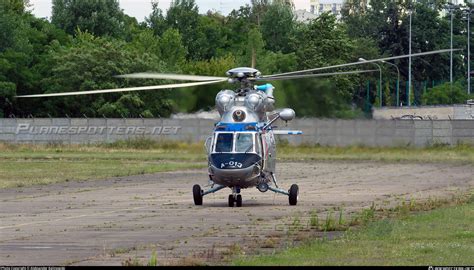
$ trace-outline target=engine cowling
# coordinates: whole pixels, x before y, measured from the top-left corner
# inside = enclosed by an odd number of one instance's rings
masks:
[[[222,117],[223,113],[231,109],[235,104],[235,95],[234,91],[230,90],[222,90],[216,95],[216,99],[215,101],[217,109]]]

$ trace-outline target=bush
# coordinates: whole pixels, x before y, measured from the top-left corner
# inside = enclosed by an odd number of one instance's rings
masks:
[[[450,104],[464,104],[468,98],[467,92],[460,82],[457,82],[452,85],[452,90],[449,82],[436,86],[430,89],[422,96],[423,104],[427,105]]]

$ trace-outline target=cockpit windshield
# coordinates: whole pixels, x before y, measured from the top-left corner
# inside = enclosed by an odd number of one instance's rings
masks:
[[[252,152],[253,152],[253,137],[251,133],[236,133],[235,144],[235,152],[241,153]]]
[[[219,153],[228,153],[232,152],[239,153],[245,153],[254,152],[254,133],[248,132],[238,132],[236,133],[218,133],[216,137],[215,148],[214,152]]]
[[[219,133],[216,139],[215,152],[232,152],[233,140],[233,134],[231,133]]]

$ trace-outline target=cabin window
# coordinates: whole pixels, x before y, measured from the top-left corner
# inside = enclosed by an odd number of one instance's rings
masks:
[[[258,133],[255,133],[255,138],[256,150],[257,154],[261,155],[262,153],[262,148],[261,139]]]
[[[241,153],[254,152],[253,149],[253,144],[254,146],[253,139],[253,134],[251,133],[238,133],[236,134],[235,145],[235,152]]]
[[[217,135],[215,147],[215,152],[221,153],[222,152],[232,152],[233,138],[233,134],[231,133],[220,133]]]

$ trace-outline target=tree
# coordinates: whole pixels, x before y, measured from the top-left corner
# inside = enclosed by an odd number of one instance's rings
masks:
[[[77,29],[89,32],[96,36],[105,36],[120,37],[124,35],[125,31],[125,20],[123,12],[120,8],[118,0],[90,0],[86,1],[66,0],[53,0],[52,13],[52,23],[58,27],[64,30],[71,35],[75,35]]]
[[[284,54],[280,52],[275,53],[270,51],[269,53],[268,51],[261,55],[258,59],[257,66],[260,71],[264,74],[273,74],[294,71],[297,69],[297,57],[295,53]]]
[[[305,40],[300,45],[296,53],[298,57],[299,67],[301,69],[312,68],[320,66],[343,63],[353,59],[352,51],[353,49],[353,42],[347,35],[343,25],[337,24],[335,16],[325,13],[313,20],[306,26],[301,26],[297,34],[297,40]]]
[[[362,108],[368,112],[368,103],[371,103],[372,98],[376,102],[378,102],[378,91],[379,69],[373,64],[366,64],[358,67],[358,69],[365,70],[371,69],[376,71],[368,73],[362,73],[357,76],[352,76],[353,82],[353,92],[352,101],[360,108]],[[363,58],[368,60],[373,59],[381,58],[377,42],[371,38],[364,37],[366,38],[353,38],[353,48],[351,53],[353,57],[351,61],[358,61],[359,58]],[[384,78],[397,78],[397,71],[393,68],[388,67],[383,70]],[[369,101],[367,101],[367,93],[368,89],[367,85],[372,82],[374,87],[369,87],[370,92],[369,95]],[[381,65],[382,69],[385,65]]]
[[[286,4],[275,2],[267,8],[267,10],[263,17],[261,24],[262,33],[267,49],[275,52],[280,51],[284,53],[288,53],[294,51],[292,45],[295,32],[295,19],[291,7]]]
[[[248,34],[252,28],[258,27],[253,23],[251,19],[252,13],[250,5],[245,5],[236,10],[231,11],[227,17],[224,29],[228,45],[227,50],[230,51],[236,55],[243,55],[247,52]]]
[[[203,109],[208,110],[214,106],[215,102],[215,95],[221,90],[230,85],[223,83],[221,84],[208,85],[189,88],[178,89],[173,93],[176,93],[173,100],[176,104],[176,108],[182,111],[195,111]],[[232,68],[236,67],[236,60],[234,56],[230,54],[221,57],[213,58],[209,60],[197,61],[188,62],[183,68],[183,72],[186,74],[191,74],[215,76],[225,76],[226,71]]]
[[[152,84],[156,84],[156,81],[132,81],[114,78],[114,75],[147,71],[164,72],[164,64],[153,54],[144,53],[139,49],[127,46],[125,42],[96,37],[88,33],[79,31],[72,46],[58,48],[50,53],[51,62],[49,71],[44,71],[44,78],[41,82],[41,92],[47,93],[56,92],[83,91],[98,89],[107,89]],[[44,101],[42,107],[38,108],[36,115],[43,116],[47,112],[54,116],[85,116],[95,117],[104,115],[108,117],[136,117],[140,114],[145,115],[166,116],[170,114],[171,104],[167,98],[168,91],[143,91],[130,93],[113,93],[109,94],[51,98]]]
[[[440,17],[440,11],[446,0],[372,0],[369,7],[366,0],[345,0],[341,24],[331,14],[323,14],[307,24],[294,22],[292,0],[252,0],[250,5],[241,6],[225,17],[213,11],[200,16],[195,0],[174,0],[166,15],[159,9],[157,0],[152,1],[152,12],[143,23],[138,23],[135,18],[125,15],[120,8],[118,0],[53,0],[53,22],[35,18],[27,10],[28,0],[0,1],[0,115],[7,116],[12,113],[19,115],[87,116],[167,116],[172,110],[191,111],[211,108],[214,104],[214,94],[228,85],[223,84],[181,89],[171,92],[178,97],[173,103],[168,100],[168,91],[153,91],[45,99],[15,99],[14,95],[111,88],[158,83],[150,80],[128,80],[112,78],[115,74],[149,71],[221,76],[229,69],[238,66],[254,66],[266,75],[357,61],[360,57],[371,59],[408,53],[409,19],[407,11],[412,2],[412,53],[449,48],[450,16]],[[368,100],[370,104],[378,102],[377,89],[378,71],[354,75],[273,82],[278,106],[291,106],[297,108],[298,114],[325,117],[359,117],[360,111],[356,107],[365,108],[367,104],[367,84],[371,86]],[[449,54],[439,54],[414,58],[412,62],[412,88],[417,89],[427,81],[446,81],[449,75]],[[412,100],[419,104],[421,100],[431,104],[447,102],[464,102],[462,91],[447,92],[434,89],[422,96],[420,91],[412,92]],[[395,87],[396,69],[380,62],[384,75],[383,104],[391,104],[391,93],[395,93]],[[465,43],[465,24],[460,11],[455,11],[453,23],[454,48],[462,48]],[[465,52],[454,52],[454,78],[460,80],[465,77]],[[408,78],[408,59],[391,61],[399,67],[402,82]],[[359,69],[374,69],[375,65],[360,65]],[[407,100],[406,91],[401,91],[400,100]]]
[[[446,1],[440,0],[433,1],[429,0],[412,1],[408,0],[384,0],[370,1],[370,9],[361,4],[364,0],[352,0],[346,2],[342,12],[342,20],[347,27],[349,36],[353,38],[370,38],[376,41],[382,55],[403,55],[409,53],[409,36],[410,30],[409,17],[409,10],[412,10],[412,23],[411,30],[412,40],[411,45],[413,53],[449,48],[450,30],[450,24],[449,17],[441,17],[439,13]],[[423,81],[439,81],[446,80],[449,76],[449,54],[435,54],[421,57],[412,58],[412,83],[415,87]],[[462,47],[465,42],[463,35],[464,27],[461,21],[461,11],[455,12],[453,24],[454,48]],[[405,58],[393,61],[399,68],[402,81],[407,81],[409,76],[408,64],[409,58]],[[458,78],[464,75],[461,53],[454,52],[454,77]],[[407,99],[405,91],[402,91],[400,99]],[[418,99],[419,95],[415,93],[414,97]]]
[[[179,31],[182,37],[184,46],[188,49],[188,52],[196,52],[200,50],[199,46],[197,42],[199,32],[197,31],[199,20],[198,8],[194,0],[173,0],[171,5],[167,12],[166,17],[166,21],[169,28],[173,28]],[[193,54],[186,55],[188,59],[198,60],[200,59]]]
[[[226,47],[226,37],[223,30],[223,19],[220,14],[208,12],[206,16],[199,16],[198,25],[195,31],[196,38],[195,43],[196,50],[193,51],[193,55],[192,59],[199,60],[208,60],[219,56],[220,50],[221,48]]]
[[[267,11],[269,6],[271,5],[271,1],[269,0],[251,0],[251,19],[256,25],[260,27],[262,19]]]
[[[146,53],[154,55],[161,58],[161,51],[163,46],[160,42],[160,38],[155,36],[153,30],[149,29],[145,29],[134,35],[132,41],[127,44],[130,49],[134,49],[139,51],[142,53]]]
[[[49,49],[59,44],[67,44],[69,40],[68,36],[62,31],[56,28],[45,20],[36,18],[28,12],[24,12],[24,8],[27,4],[27,1],[15,1],[1,1],[0,6],[0,103],[2,113],[5,117],[11,114],[27,114],[34,110],[38,101],[20,102],[14,99],[15,95],[31,91],[38,88],[41,77],[39,70],[41,66],[46,60],[45,55]]]
[[[155,3],[155,1],[151,3],[152,5],[152,13],[147,17],[145,19],[147,26],[151,28],[156,36],[161,36],[165,31],[167,27],[166,21],[162,11],[158,6],[158,2],[156,1]]]
[[[187,51],[183,44],[182,37],[178,30],[172,28],[168,28],[164,33],[162,37],[159,41],[160,45],[161,59],[171,67],[174,67],[174,69],[183,65],[185,61],[185,57],[187,53]]]
[[[450,104],[464,104],[468,98],[468,96],[465,89],[459,81],[451,86],[449,82],[436,86],[430,89],[424,94],[422,98],[423,100],[423,104],[429,105]]]
[[[21,15],[25,13],[26,8],[30,6],[30,1],[28,0],[5,0],[0,2],[0,10],[2,10],[7,12],[11,12],[17,15]]]
[[[338,76],[337,79],[320,78],[316,79],[304,79],[288,81],[283,81],[280,86],[286,94],[278,99],[285,100],[287,105],[297,108],[304,115],[334,117],[338,116],[345,117],[353,116],[352,103],[354,87],[357,76],[352,75],[350,76]],[[305,41],[300,43],[296,52],[297,63],[300,70],[350,62],[353,58],[354,45],[347,35],[344,26],[337,23],[334,16],[326,13],[313,20],[307,25],[300,25],[297,34],[297,39]],[[277,101],[277,105],[283,105]]]
[[[257,59],[261,57],[264,50],[264,45],[265,45],[263,40],[262,35],[258,29],[259,28],[253,28],[248,32],[247,48],[244,54],[244,61],[242,61],[244,66],[251,64],[250,65],[250,66],[255,68]]]
[[[385,86],[383,92],[383,101],[386,107],[387,106],[393,106],[392,96],[389,83],[387,82],[386,81]]]

